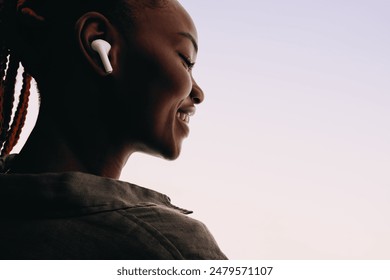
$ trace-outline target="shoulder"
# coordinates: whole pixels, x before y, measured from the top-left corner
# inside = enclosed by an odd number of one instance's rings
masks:
[[[148,205],[148,206],[126,209],[117,212],[134,223],[136,223],[161,243],[170,248],[175,248],[184,259],[227,259],[220,249],[214,238],[206,226],[201,222],[186,215],[175,209],[161,205]]]
[[[73,259],[226,259],[211,234],[204,224],[187,216],[191,212],[172,205],[168,197],[155,191],[120,181],[80,173],[65,173],[63,174],[29,175],[0,175],[0,196],[7,197],[0,206],[0,220],[4,224],[0,233],[0,256],[15,254],[14,258]]]

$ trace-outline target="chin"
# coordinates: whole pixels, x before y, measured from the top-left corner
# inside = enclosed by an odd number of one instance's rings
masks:
[[[181,149],[181,147],[177,147],[177,148],[169,150],[167,150],[162,153],[160,153],[162,158],[172,161],[177,159],[180,155]]]
[[[143,145],[142,147],[138,149],[138,152],[144,153],[153,156],[161,158],[172,161],[177,159],[180,155],[181,151],[181,145],[176,146],[164,147],[160,146],[158,147],[154,146],[156,147],[147,146]]]
[[[140,151],[148,154],[154,156],[173,161],[177,159],[180,156],[184,137],[164,137],[166,138],[160,137],[154,137],[148,139],[154,139],[151,141],[144,141],[141,147]]]
[[[180,156],[181,150],[182,141],[177,141],[179,142],[170,143],[167,145],[160,146],[160,149],[158,149],[159,156],[167,160],[175,160]]]

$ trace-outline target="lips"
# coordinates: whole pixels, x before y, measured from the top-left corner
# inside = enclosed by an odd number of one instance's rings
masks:
[[[185,107],[179,108],[179,109],[177,113],[177,117],[182,121],[186,123],[189,123],[190,119],[190,117],[194,115],[196,110],[195,106],[187,106],[189,107]]]
[[[178,113],[177,111],[177,117],[184,122],[189,123],[190,117],[188,114],[184,113],[179,111]]]

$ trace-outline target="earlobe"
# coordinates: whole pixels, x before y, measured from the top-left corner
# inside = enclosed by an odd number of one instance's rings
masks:
[[[119,48],[119,36],[115,28],[104,15],[96,12],[89,12],[80,17],[76,24],[76,31],[79,46],[81,52],[94,72],[101,76],[106,76],[112,72],[115,72],[118,65],[116,64]],[[107,44],[101,44],[104,40]],[[104,50],[100,47],[107,47]]]

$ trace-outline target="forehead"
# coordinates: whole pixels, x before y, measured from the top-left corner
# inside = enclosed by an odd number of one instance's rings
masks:
[[[163,5],[156,7],[152,7],[145,5],[139,8],[139,9],[134,20],[137,27],[145,32],[152,31],[176,34],[181,32],[190,33],[197,41],[197,33],[196,28],[190,16],[187,12],[179,2],[175,0],[166,0]]]

